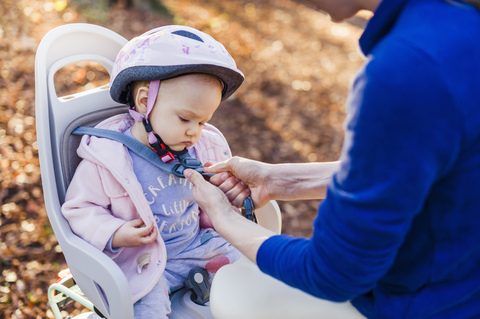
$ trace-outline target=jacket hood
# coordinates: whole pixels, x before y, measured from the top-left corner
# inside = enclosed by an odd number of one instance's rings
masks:
[[[123,144],[119,142],[93,136],[86,135],[82,137],[77,153],[80,157],[110,170],[114,169],[122,172],[132,167],[131,158],[127,155],[126,148]],[[97,128],[112,130],[123,133],[133,125],[134,121],[129,114],[123,114],[117,115],[100,122],[96,127]]]

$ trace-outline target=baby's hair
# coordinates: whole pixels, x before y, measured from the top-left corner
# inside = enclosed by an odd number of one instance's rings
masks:
[[[191,73],[197,75],[198,75],[202,78],[205,83],[213,83],[217,81],[220,83],[222,90],[222,92],[225,85],[221,79],[211,74],[203,73]]]

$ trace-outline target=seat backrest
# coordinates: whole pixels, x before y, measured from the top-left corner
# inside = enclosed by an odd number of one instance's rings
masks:
[[[110,74],[118,51],[126,44],[127,40],[116,33],[103,27],[87,24],[69,24],[53,29],[43,38],[37,50],[35,64],[36,124],[40,164],[46,210],[51,224],[71,272],[82,290],[98,309],[109,318],[133,318],[132,299],[128,283],[123,273],[117,265],[103,253],[75,235],[61,213],[61,206],[64,201],[66,187],[79,161],[72,149],[76,149],[79,140],[64,139],[65,130],[74,130],[72,121],[81,117],[81,125],[94,125],[105,117],[121,112],[125,112],[125,108],[111,99],[107,85],[88,91],[64,97],[57,97],[54,82],[54,75],[61,68],[74,63],[86,61],[100,63]],[[95,111],[96,116],[80,116]]]
[[[84,114],[106,108],[110,108],[119,105],[110,98],[107,85],[85,92],[58,98],[55,91],[54,78],[55,73],[63,67],[73,63],[85,61],[96,62],[100,64],[110,73],[117,54],[121,47],[128,41],[113,31],[99,26],[87,24],[71,24],[56,28],[48,33],[42,40],[37,51],[35,65],[36,91],[36,113],[37,123],[41,125],[45,123],[49,126],[41,130],[37,128],[37,137],[40,142],[47,138],[51,139],[51,150],[54,163],[60,162],[60,156],[58,152],[65,127],[73,120]],[[57,171],[55,175],[60,185],[65,185],[62,174]],[[59,196],[62,201],[65,189],[59,189]]]
[[[65,189],[67,189],[78,165],[81,160],[76,151],[80,143],[82,136],[78,135],[72,134],[73,130],[81,126],[84,127],[94,127],[103,120],[118,114],[123,114],[128,112],[128,106],[118,106],[99,110],[88,113],[79,117],[68,124],[64,131],[60,147],[61,168],[62,170],[63,180]]]

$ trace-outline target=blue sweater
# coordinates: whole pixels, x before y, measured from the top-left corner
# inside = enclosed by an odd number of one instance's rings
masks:
[[[383,0],[359,41],[367,61],[356,77],[347,104],[346,128],[341,167],[329,184],[326,198],[319,207],[312,238],[302,239],[281,235],[270,238],[261,246],[257,256],[258,266],[266,273],[315,296],[335,301],[352,300],[353,305],[369,318],[480,318],[480,12],[473,7],[459,2],[436,0]]]

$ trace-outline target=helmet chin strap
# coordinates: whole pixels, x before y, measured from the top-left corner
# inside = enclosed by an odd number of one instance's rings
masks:
[[[155,151],[161,160],[166,163],[170,163],[175,159],[175,155],[177,156],[182,155],[188,152],[187,148],[185,148],[181,151],[177,151],[171,150],[169,146],[164,143],[158,134],[154,132],[152,127],[148,119],[149,115],[153,108],[155,104],[160,84],[160,80],[156,80],[150,82],[147,100],[147,110],[145,116],[131,108],[129,110],[130,115],[134,118],[135,121],[142,121],[143,124],[148,135],[148,141],[150,145]]]

